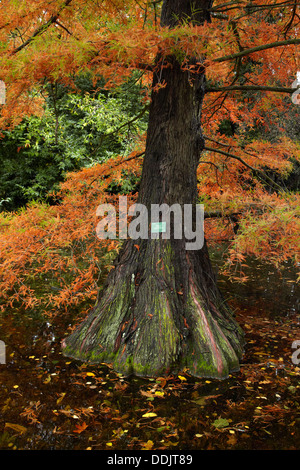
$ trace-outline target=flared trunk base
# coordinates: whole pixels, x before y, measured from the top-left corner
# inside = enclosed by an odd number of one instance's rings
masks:
[[[169,240],[143,240],[138,249],[132,240],[126,242],[113,270],[110,274],[101,300],[85,320],[62,344],[64,355],[83,361],[93,363],[108,363],[113,365],[114,370],[127,376],[132,374],[145,377],[167,375],[185,370],[195,377],[226,378],[230,372],[239,371],[239,361],[242,355],[243,333],[225,304],[213,278],[213,272],[207,273],[208,258],[204,260],[203,267],[194,265],[195,261],[199,263],[201,257],[207,258],[206,247],[198,253],[188,251],[178,254],[178,246]]]

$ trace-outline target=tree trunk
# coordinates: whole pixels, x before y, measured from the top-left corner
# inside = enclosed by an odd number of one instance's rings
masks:
[[[218,289],[205,242],[201,249],[187,249],[187,237],[177,238],[176,227],[172,218],[171,223],[170,238],[126,240],[108,277],[101,300],[73,334],[63,340],[64,355],[92,363],[112,363],[115,370],[126,375],[154,376],[178,372],[185,367],[192,376],[224,378],[231,372],[239,369],[239,360],[242,354],[243,334]],[[205,90],[205,78],[203,73],[194,73],[183,69],[176,57],[158,58],[159,72],[154,73],[153,87],[160,83],[162,87],[152,93],[146,148],[138,203],[145,205],[150,213],[152,204],[178,204],[184,213],[185,204],[196,206],[197,199],[197,183],[196,172],[204,141],[200,128],[201,108]],[[182,18],[200,22],[208,19],[207,8],[211,5],[205,0],[192,1],[184,0],[164,1],[161,20],[163,25],[174,26]]]

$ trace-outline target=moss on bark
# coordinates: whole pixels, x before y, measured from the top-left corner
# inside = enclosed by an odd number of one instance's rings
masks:
[[[223,378],[239,368],[239,360],[242,354],[242,333],[227,307],[223,305],[220,295],[217,303],[216,294],[219,290],[214,291],[214,301],[209,303],[195,278],[195,272],[190,269],[186,285],[183,288],[181,274],[188,270],[188,265],[183,266],[178,271],[176,252],[168,240],[143,241],[137,254],[132,241],[127,243],[132,247],[123,249],[128,263],[122,263],[122,256],[112,273],[101,301],[74,333],[64,340],[64,354],[80,360],[96,363],[111,363],[116,371],[125,375],[156,376],[177,372],[185,368],[194,376]],[[136,254],[128,257],[130,250]]]

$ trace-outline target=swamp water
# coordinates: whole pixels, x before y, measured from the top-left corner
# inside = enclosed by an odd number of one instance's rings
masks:
[[[299,285],[295,284],[296,272],[287,266],[281,272],[252,260],[247,273],[249,280],[243,285],[219,277],[220,287],[231,305],[246,335],[246,348],[240,371],[223,381],[192,378],[183,371],[181,375],[148,379],[122,377],[105,365],[96,366],[85,364],[63,357],[60,351],[60,342],[66,333],[62,318],[60,324],[53,324],[30,317],[29,311],[21,317],[16,312],[0,317],[0,339],[6,343],[6,364],[0,364],[0,449],[27,450],[161,450],[167,451],[221,449],[247,450],[300,449],[300,366],[292,360],[292,342],[300,339]],[[212,253],[215,264],[221,263],[221,250]]]

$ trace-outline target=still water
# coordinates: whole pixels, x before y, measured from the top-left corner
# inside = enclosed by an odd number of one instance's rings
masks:
[[[6,344],[6,364],[0,364],[0,449],[23,450],[123,450],[142,450],[265,449],[296,449],[300,447],[299,379],[300,367],[291,362],[291,343],[300,337],[299,285],[295,282],[296,270],[287,265],[280,271],[251,259],[247,274],[250,280],[244,285],[219,277],[219,285],[245,331],[247,344],[240,371],[223,381],[192,378],[183,371],[182,375],[147,379],[121,377],[105,365],[93,366],[64,358],[60,351],[60,341],[65,335],[64,318],[51,323],[47,320],[30,316],[30,312],[11,312],[0,317],[1,331],[0,339]],[[222,263],[222,249],[211,253],[216,267]]]

